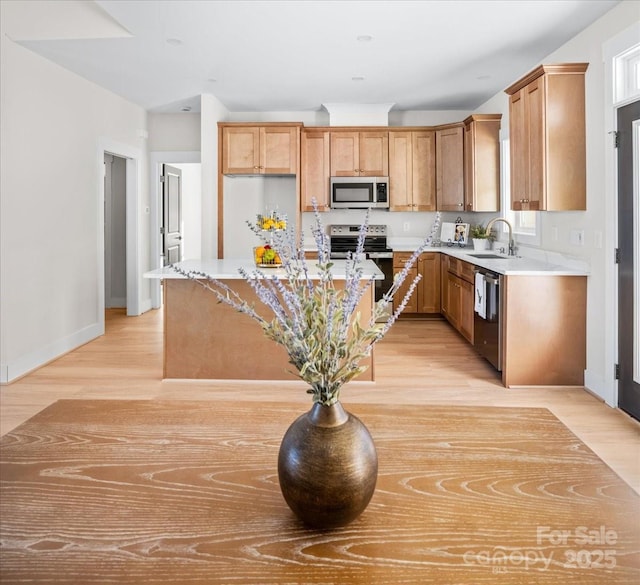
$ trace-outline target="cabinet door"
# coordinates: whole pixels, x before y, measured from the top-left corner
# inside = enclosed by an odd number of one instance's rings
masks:
[[[417,276],[418,272],[418,268],[414,265],[409,271],[406,278],[398,290],[394,297],[393,306],[395,311],[403,300],[410,286]],[[418,313],[418,288],[417,286],[404,309],[404,313]],[[398,268],[394,268],[394,276],[402,270],[402,266]]]
[[[458,330],[460,325],[461,290],[460,279],[449,271],[447,274],[448,283],[447,288],[447,317],[452,326]]]
[[[545,154],[545,128],[546,124],[544,102],[544,91],[545,80],[544,75],[530,83],[524,90],[526,94],[526,109],[529,150],[528,155],[528,189],[523,208],[527,210],[539,210],[545,208],[545,176],[546,170],[544,166]]]
[[[342,176],[359,176],[359,162],[360,158],[359,147],[359,132],[330,132],[330,174],[335,177]]]
[[[442,254],[441,255],[441,312],[448,320],[449,306],[448,288],[449,284],[449,256]]]
[[[315,198],[319,211],[328,211],[329,207],[330,151],[330,142],[329,131],[309,132],[302,132],[301,139],[301,207],[303,211],[313,211],[312,199]]]
[[[298,150],[297,133],[297,129],[285,127],[261,127],[260,132],[260,172],[266,174],[297,174],[297,154]]]
[[[245,127],[231,128],[225,127],[223,130],[223,159],[222,163],[223,169],[223,174],[255,174],[260,172],[260,152],[259,148],[260,134],[260,129],[257,127]]]
[[[491,116],[498,119],[474,119],[465,123],[464,134],[464,187],[465,209],[471,211],[496,212],[500,210],[500,148],[499,137],[500,121],[499,116]]]
[[[474,286],[470,283],[464,280],[459,281],[460,290],[460,306],[458,330],[470,343],[473,343],[474,315]]]
[[[528,130],[527,131],[528,117],[525,107],[526,98],[525,94],[526,88],[525,88],[510,96],[509,116],[510,138],[510,186],[511,208],[515,210],[522,210],[524,200],[528,197],[529,155]]]
[[[445,211],[454,211],[459,212],[464,211],[464,196],[463,127],[436,131],[436,175],[437,209]]]
[[[409,211],[413,210],[412,182],[413,168],[412,163],[413,159],[412,154],[412,133],[408,131],[393,131],[389,133],[389,153],[390,211]]]
[[[359,166],[358,168],[360,176],[388,176],[389,172],[388,163],[389,154],[388,139],[388,131],[375,131],[359,133]]]
[[[413,209],[416,211],[436,211],[436,170],[435,133],[428,131],[417,131],[411,133],[412,137],[412,191]]]
[[[418,308],[419,313],[440,313],[440,253],[422,253],[418,260],[418,271],[422,277],[419,283]]]

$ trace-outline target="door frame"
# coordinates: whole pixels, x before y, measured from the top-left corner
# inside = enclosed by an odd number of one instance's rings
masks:
[[[151,232],[150,251],[150,270],[162,268],[161,252],[162,248],[160,236],[160,229],[162,225],[162,191],[160,179],[163,164],[170,164],[201,163],[201,151],[154,151],[149,153],[150,160],[149,169],[150,174],[149,178],[150,192],[150,228]],[[160,308],[162,303],[161,288],[161,281],[153,278],[150,282],[151,306],[155,309]]]
[[[614,147],[614,134],[617,130],[617,109],[637,99],[637,97],[631,99],[616,102],[614,94],[615,80],[615,61],[618,56],[638,43],[640,36],[640,23],[635,23],[603,44],[605,100],[605,195],[606,199],[605,218],[605,233],[612,235],[606,239],[604,247],[605,253],[605,363],[604,378],[599,385],[595,379],[594,383],[601,387],[602,392],[598,392],[608,405],[618,409],[618,382],[614,377],[614,368],[618,358],[618,268],[615,262],[615,250],[618,240],[618,217],[617,151]]]
[[[104,154],[111,154],[126,159],[126,243],[127,316],[141,315],[140,280],[141,250],[139,239],[139,207],[140,195],[142,150],[106,137],[100,137],[98,143],[98,203],[97,207],[98,215],[97,243],[98,263],[98,290],[97,317],[101,335],[105,332],[105,264],[104,203],[105,199],[104,182]]]

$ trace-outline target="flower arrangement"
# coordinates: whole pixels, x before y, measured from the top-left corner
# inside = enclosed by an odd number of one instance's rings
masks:
[[[432,237],[428,237],[414,253],[394,280],[391,287],[375,305],[370,319],[363,324],[358,306],[365,293],[374,283],[374,277],[363,278],[362,255],[368,221],[368,213],[360,229],[357,250],[346,259],[344,286],[337,287],[333,279],[328,237],[314,201],[315,225],[312,230],[318,253],[317,273],[311,278],[303,247],[290,230],[270,234],[270,244],[278,253],[285,276],[269,275],[258,270],[239,269],[241,276],[248,282],[258,298],[274,315],[268,320],[257,313],[253,304],[242,298],[227,284],[198,271],[186,271],[174,265],[177,272],[196,281],[215,295],[219,301],[252,318],[261,326],[266,336],[285,348],[298,376],[308,384],[314,401],[328,407],[338,401],[341,387],[365,370],[362,360],[369,355],[374,344],[382,338],[401,314],[420,279],[419,275],[414,279],[396,310],[389,313],[387,309],[411,268]],[[247,222],[256,235],[262,236],[262,225]],[[376,322],[384,315],[389,315],[385,322]]]

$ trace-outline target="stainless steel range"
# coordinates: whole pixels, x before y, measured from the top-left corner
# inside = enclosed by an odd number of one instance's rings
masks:
[[[375,298],[377,302],[393,283],[393,250],[387,245],[387,225],[368,225],[363,251],[366,258],[375,262],[385,276],[384,280],[377,280],[375,287]],[[356,252],[360,228],[360,225],[331,225],[329,229],[331,251],[330,258],[335,259],[343,259],[347,257],[348,252]]]

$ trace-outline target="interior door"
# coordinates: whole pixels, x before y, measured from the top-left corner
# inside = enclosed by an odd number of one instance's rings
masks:
[[[618,151],[618,243],[620,258],[618,269],[618,357],[620,372],[618,391],[618,407],[640,420],[640,278],[638,268],[640,252],[640,221],[639,200],[640,192],[640,100],[619,109],[617,122],[619,144]]]
[[[164,164],[162,167],[162,175],[161,179],[163,198],[163,223],[161,228],[163,239],[163,263],[165,266],[182,261],[182,200],[182,173],[180,169]]]

